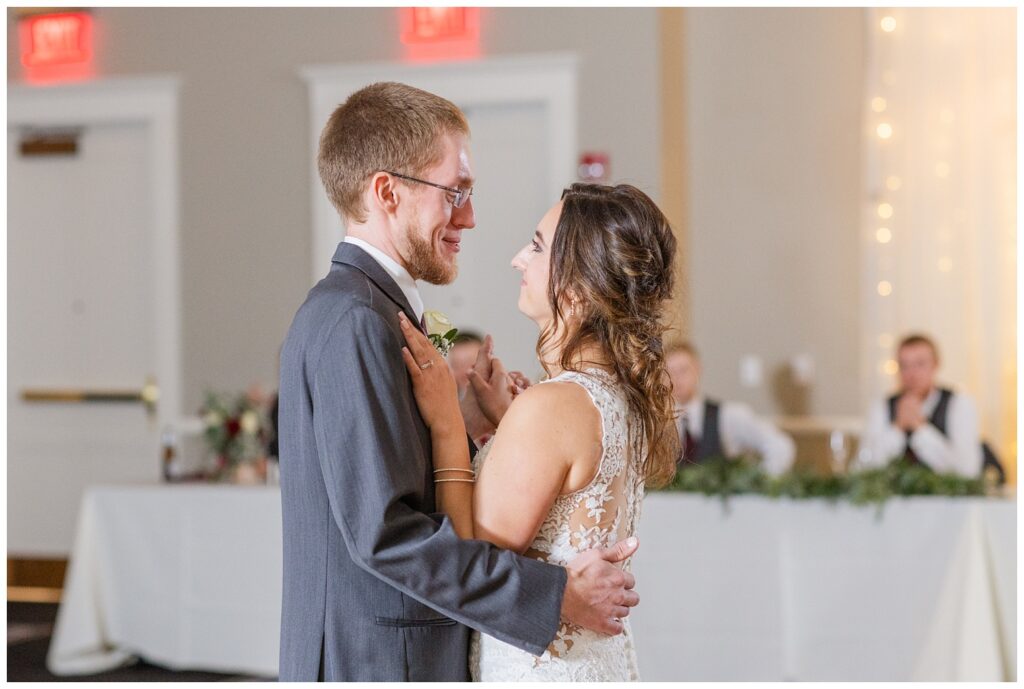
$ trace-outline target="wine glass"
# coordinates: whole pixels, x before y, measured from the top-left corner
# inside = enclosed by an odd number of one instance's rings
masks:
[[[831,468],[833,475],[840,475],[846,473],[847,463],[851,450],[851,441],[847,434],[842,431],[837,429],[832,431],[829,436],[829,445],[831,456]]]

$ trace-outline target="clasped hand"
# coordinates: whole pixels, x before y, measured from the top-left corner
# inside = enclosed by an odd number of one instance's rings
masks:
[[[407,345],[403,350],[403,357],[414,387],[414,393],[425,423],[433,430],[449,430],[458,425],[453,421],[456,416],[461,417],[463,425],[471,437],[476,438],[493,433],[514,398],[531,384],[520,371],[507,372],[499,358],[493,355],[493,338],[488,334],[479,350],[473,369],[468,374],[469,385],[460,401],[456,383],[445,361],[423,333],[410,322],[403,312],[399,312],[399,318]]]
[[[904,393],[898,400],[896,406],[896,412],[895,425],[905,431],[912,432],[925,422],[922,400],[914,395]]]

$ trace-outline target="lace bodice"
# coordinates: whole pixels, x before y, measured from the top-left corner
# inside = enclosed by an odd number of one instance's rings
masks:
[[[641,456],[635,456],[631,440],[626,399],[614,377],[598,369],[591,369],[586,372],[564,372],[544,383],[571,382],[584,387],[600,414],[602,429],[602,453],[594,478],[583,488],[557,497],[525,555],[553,564],[565,565],[580,553],[593,548],[603,548],[636,534],[644,488]],[[563,622],[547,651],[538,658],[495,639],[474,633],[471,647],[470,668],[474,681],[557,680],[572,681],[639,680],[627,617],[625,634],[609,637]],[[474,466],[479,475],[483,470],[492,442],[488,442],[475,457]]]

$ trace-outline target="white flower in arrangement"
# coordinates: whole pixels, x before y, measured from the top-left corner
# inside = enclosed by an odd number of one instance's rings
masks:
[[[221,425],[223,422],[223,417],[217,411],[209,411],[204,415],[203,420],[206,427],[215,427]]]
[[[450,319],[444,314],[438,311],[428,310],[423,313],[423,320],[429,339],[442,356],[447,356],[459,331],[454,328]]]
[[[257,414],[253,411],[247,411],[242,414],[239,423],[240,429],[244,432],[250,434],[255,434],[259,429],[259,419]]]

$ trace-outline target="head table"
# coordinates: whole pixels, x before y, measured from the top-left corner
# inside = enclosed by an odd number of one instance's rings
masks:
[[[642,602],[631,616],[643,680],[1014,680],[1016,676],[1016,508],[1013,500],[978,498],[911,498],[890,500],[882,507],[738,496],[727,501],[689,494],[651,493],[645,500],[640,529],[641,547],[632,564]],[[47,664],[54,674],[77,675],[99,672],[139,658],[168,667],[275,676],[277,671],[282,562],[280,497],[278,488],[219,485],[94,486],[83,496],[76,538]]]

